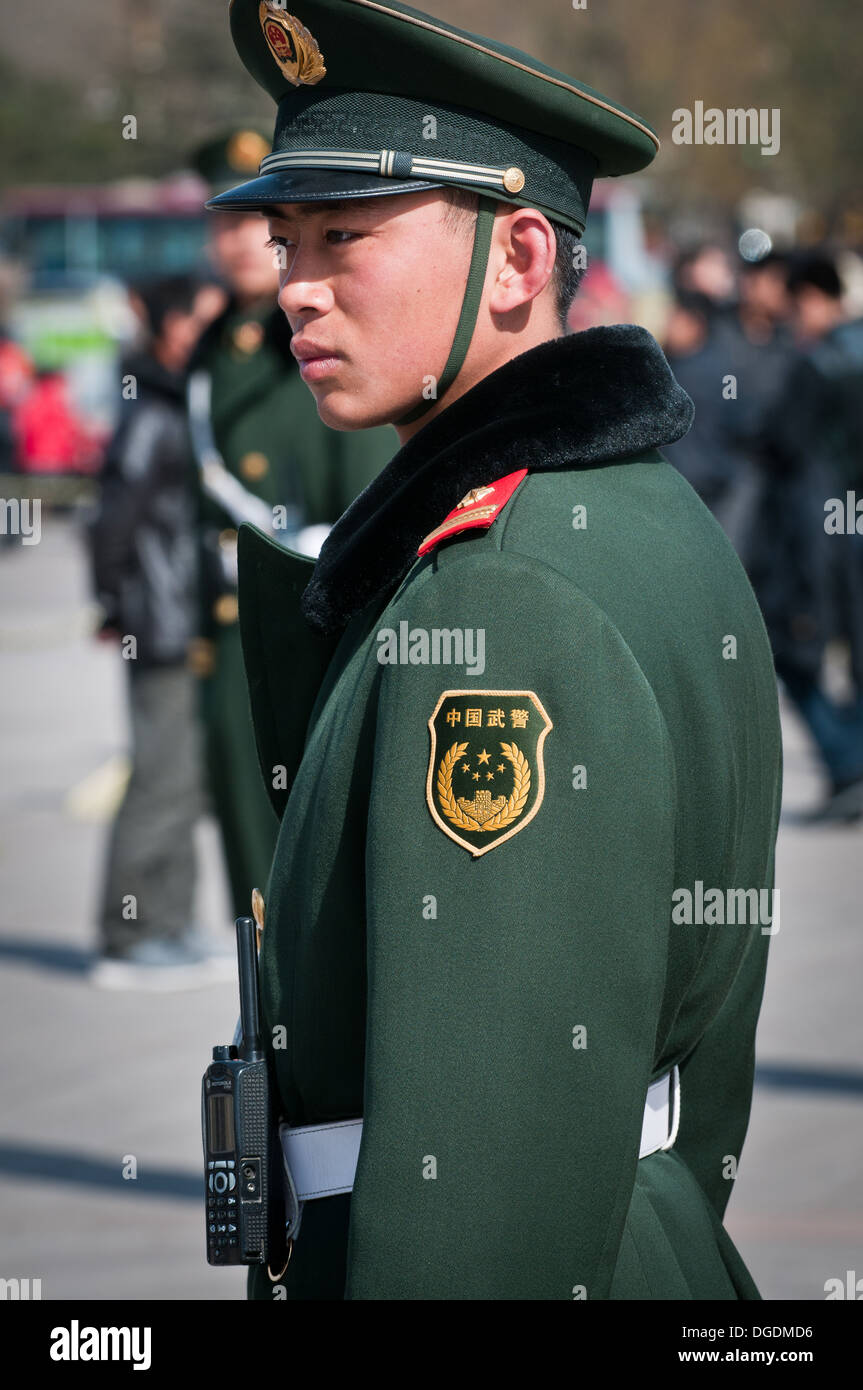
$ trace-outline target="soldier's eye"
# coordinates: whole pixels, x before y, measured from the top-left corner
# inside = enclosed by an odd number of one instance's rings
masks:
[[[336,238],[335,244],[344,244],[344,240],[353,239],[361,234],[344,229],[329,229],[325,234],[327,239]]]
[[[292,245],[287,238],[274,235],[270,237],[266,243],[268,249],[286,248],[290,245]]]

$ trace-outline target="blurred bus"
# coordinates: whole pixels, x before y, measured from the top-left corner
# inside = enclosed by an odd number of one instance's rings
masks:
[[[204,261],[206,185],[194,174],[182,174],[163,180],[135,180],[102,185],[36,185],[8,189],[0,200],[0,255],[22,271],[23,289],[12,304],[4,306],[6,325],[42,370],[61,370],[67,378],[73,403],[98,429],[109,430],[118,409],[115,369],[118,355],[137,327],[124,290],[129,283],[200,268]]]
[[[93,186],[73,185],[31,186],[8,190],[0,200],[0,247],[6,256],[25,265],[34,291],[80,288],[99,277],[110,277],[125,282],[186,271],[201,263],[205,231],[204,203],[209,191],[198,177],[184,174],[160,181],[138,180]]]

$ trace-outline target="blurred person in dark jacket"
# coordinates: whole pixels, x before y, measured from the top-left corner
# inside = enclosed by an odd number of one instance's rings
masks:
[[[744,335],[754,347],[768,347],[778,342],[790,343],[789,318],[792,306],[787,287],[789,259],[787,255],[772,249],[756,260],[742,260],[740,268],[737,313],[737,320]]]
[[[863,812],[863,535],[857,534],[854,506],[847,526],[847,495],[863,495],[863,320],[848,321],[843,308],[841,282],[833,257],[822,250],[801,254],[791,263],[787,283],[800,349],[780,396],[764,427],[764,454],[772,478],[771,505],[764,509],[765,526],[774,525],[773,562],[758,567],[752,575],[771,637],[777,671],[793,703],[809,728],[830,782],[828,798],[809,820],[858,820]],[[849,644],[852,700],[840,704],[828,695],[821,680],[826,644],[836,637]]]
[[[729,263],[717,247],[705,247],[703,256],[682,257],[675,270],[675,299],[666,330],[664,347],[674,373],[697,407],[694,426],[686,437],[666,450],[668,458],[682,472],[723,527],[749,570],[762,543],[770,543],[759,521],[765,491],[764,474],[759,451],[763,420],[774,402],[789,370],[793,351],[790,336],[782,321],[787,312],[784,261],[776,252],[741,270],[738,300],[731,298],[728,278],[721,272]]]
[[[185,368],[203,329],[201,287],[191,276],[175,276],[141,289],[132,298],[146,324],[146,345],[124,362],[122,416],[107,451],[99,509],[91,531],[93,579],[104,616],[100,637],[119,644],[127,670],[132,741],[132,773],[110,837],[100,916],[100,952],[92,971],[93,982],[105,988],[179,988],[224,977],[227,963],[201,941],[191,925],[195,882],[194,826],[202,808],[200,755],[195,679],[187,663],[197,620],[198,561],[194,471],[185,413]]]
[[[735,469],[732,447],[726,431],[727,405],[722,396],[722,378],[728,367],[728,351],[724,336],[716,331],[713,304],[701,291],[677,287],[662,345],[675,376],[696,406],[693,426],[683,439],[665,448],[665,453],[720,521]]]
[[[766,550],[769,564],[774,540],[774,527],[765,515],[765,502],[771,507],[769,469],[765,469],[762,448],[763,424],[775,407],[797,354],[790,327],[791,304],[786,289],[788,257],[772,250],[759,260],[740,262],[738,303],[726,326],[730,335],[728,371],[734,375],[734,394],[725,416],[725,426],[736,457],[737,478],[732,519],[728,529],[750,577],[762,562],[762,552]]]
[[[680,251],[672,270],[673,301],[663,340],[664,350],[675,375],[696,405],[694,424],[688,435],[667,449],[667,455],[728,532],[732,530],[727,515],[733,508],[734,484],[738,468],[729,427],[727,404],[723,396],[723,376],[733,369],[729,366],[731,348],[730,319],[735,301],[735,280],[730,258],[724,247],[711,241]]]

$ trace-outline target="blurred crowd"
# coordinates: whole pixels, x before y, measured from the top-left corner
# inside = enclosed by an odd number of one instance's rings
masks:
[[[388,428],[343,435],[325,429],[290,351],[290,329],[276,302],[278,270],[259,214],[215,213],[207,219],[206,255],[194,271],[165,275],[128,286],[128,300],[138,329],[115,363],[115,426],[101,442],[88,433],[65,396],[66,381],[58,372],[41,379],[9,336],[0,355],[10,445],[0,471],[48,474],[97,471],[98,496],[85,530],[93,594],[101,615],[97,637],[116,648],[124,671],[129,713],[131,770],[108,836],[91,979],[103,989],[174,989],[234,976],[234,944],[196,920],[195,827],[204,811],[212,811],[219,826],[233,915],[248,915],[254,889],[265,885],[279,826],[261,777],[248,705],[238,619],[237,552],[239,525],[250,521],[299,553],[314,557],[331,525],[395,452],[398,437]],[[268,145],[255,131],[234,131],[209,143],[195,155],[199,173],[214,193],[256,169]]]
[[[231,950],[195,923],[194,827],[208,807],[220,825],[233,912],[247,915],[253,888],[264,886],[278,827],[259,773],[246,696],[238,621],[236,538],[243,520],[270,529],[276,541],[313,557],[332,523],[395,452],[398,440],[390,428],[346,435],[324,429],[289,351],[290,331],[276,303],[277,272],[260,217],[220,213],[209,218],[206,265],[128,287],[138,332],[116,366],[117,420],[108,433],[89,424],[71,401],[63,372],[37,369],[10,333],[0,331],[0,474],[91,477],[98,481],[98,502],[86,531],[93,590],[102,614],[98,638],[116,646],[125,668],[131,731],[131,774],[108,839],[92,980],[107,988],[182,988],[233,973]],[[783,687],[808,728],[825,774],[826,798],[809,819],[852,821],[863,816],[863,518],[857,534],[856,493],[863,500],[863,321],[850,311],[836,260],[826,248],[786,255],[764,248],[750,261],[717,242],[678,253],[664,246],[653,260],[667,286],[662,343],[672,369],[697,406],[693,429],[665,452],[714,514],[737,550],[759,599]],[[593,259],[571,313],[571,331],[640,317],[612,268]],[[210,143],[197,163],[213,192],[236,182],[268,148],[257,133],[244,130]]]
[[[781,683],[809,730],[828,784],[827,797],[808,819],[858,820],[863,808],[863,504],[858,518],[856,499],[863,496],[863,321],[848,312],[836,257],[819,247],[786,256],[771,250],[756,261],[733,260],[720,245],[707,244],[678,257],[673,269],[673,302],[663,341],[671,368],[696,405],[695,423],[687,436],[665,451],[724,527],[747,570],[762,609]],[[843,690],[830,690],[825,671],[826,656],[835,652],[845,661]]]
[[[827,790],[823,802],[800,818],[801,822],[858,821],[863,815],[863,317],[859,316],[863,263],[856,254],[818,246],[784,253],[774,250],[767,235],[752,228],[736,247],[710,240],[680,251],[660,238],[657,258],[666,264],[668,295],[657,323],[655,304],[641,306],[606,265],[592,261],[569,316],[571,331],[649,316],[673,371],[696,405],[694,424],[685,438],[663,450],[713,513],[735,547],[759,599],[782,687],[809,731]]]

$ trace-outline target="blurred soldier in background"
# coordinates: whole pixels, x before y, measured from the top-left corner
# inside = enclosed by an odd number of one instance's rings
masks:
[[[202,640],[198,650],[203,687],[207,764],[215,811],[221,830],[235,915],[248,914],[252,889],[267,880],[279,827],[259,775],[237,619],[236,576],[237,527],[244,520],[254,522],[294,549],[315,556],[330,526],[395,453],[399,441],[391,427],[344,434],[325,428],[289,350],[291,331],[276,303],[278,269],[258,212],[242,216],[219,212],[210,219],[209,255],[231,296],[226,310],[211,326],[196,353],[190,385],[192,435],[199,464],[204,579]],[[241,129],[207,144],[196,156],[195,165],[215,193],[256,172],[270,146],[261,134]]]
[[[128,678],[132,740],[132,773],[110,837],[100,919],[101,951],[92,971],[93,983],[106,988],[182,988],[224,976],[223,964],[207,950],[191,923],[195,882],[194,824],[201,810],[200,755],[195,680],[186,663],[197,616],[194,468],[184,409],[184,370],[204,325],[197,281],[183,274],[142,289],[132,297],[146,324],[147,346],[123,363],[123,413],[106,455],[99,509],[91,533],[94,585],[105,616],[99,637],[121,644]]]

